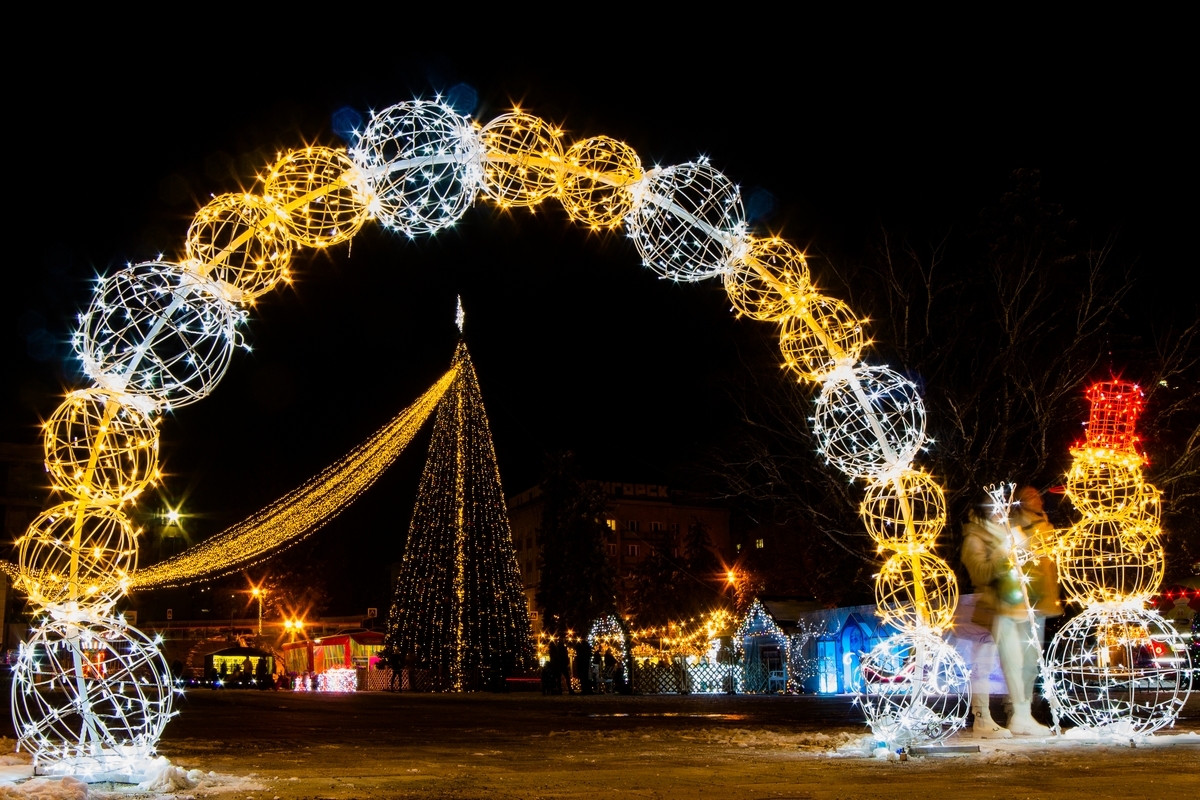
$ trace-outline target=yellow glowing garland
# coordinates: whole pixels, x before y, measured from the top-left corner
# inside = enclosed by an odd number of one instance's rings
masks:
[[[175,557],[134,573],[129,588],[150,588],[184,584],[242,568],[266,557],[316,531],[373,484],[404,450],[427,419],[457,375],[456,366],[441,377],[434,386],[365,442],[298,488],[245,520]]]

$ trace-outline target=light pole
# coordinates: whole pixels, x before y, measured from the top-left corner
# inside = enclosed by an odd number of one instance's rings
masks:
[[[258,600],[258,637],[262,636],[263,599],[265,592],[259,587],[253,587],[252,592],[253,596]]]

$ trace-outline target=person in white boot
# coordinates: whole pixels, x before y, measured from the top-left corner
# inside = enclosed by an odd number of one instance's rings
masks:
[[[962,649],[970,653],[968,664],[971,671],[971,699],[972,731],[975,738],[990,739],[1011,739],[1012,733],[993,719],[990,710],[990,677],[995,668],[997,657],[997,647],[990,630],[973,622],[963,622],[956,625],[953,634]]]
[[[1010,514],[990,499],[984,507],[972,510],[963,531],[962,559],[980,596],[971,622],[982,627],[990,626],[1013,708],[1008,724],[1008,733],[1023,736],[1045,736],[1051,730],[1035,720],[1031,712],[1034,682],[1037,675],[1045,618],[1061,613],[1054,562],[1049,556],[1054,530],[1046,518],[1039,493],[1031,487],[1024,487],[1016,493]],[[1019,554],[1033,554],[1033,558],[1018,566]],[[980,725],[987,729],[986,721],[977,716]]]

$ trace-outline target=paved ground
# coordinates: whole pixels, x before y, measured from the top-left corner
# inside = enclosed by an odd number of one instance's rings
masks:
[[[951,794],[955,798],[1195,796],[1200,788],[1200,697],[1193,697],[1175,731],[1194,734],[1159,738],[1155,745],[1136,748],[1064,741],[986,746],[982,754],[890,762],[862,757],[859,744],[866,730],[848,699],[803,697],[566,697],[365,693],[345,696],[243,691],[192,691],[181,702],[181,715],[168,726],[160,751],[178,765],[243,778],[226,785],[202,786],[190,794],[262,798],[680,798],[915,798]]]

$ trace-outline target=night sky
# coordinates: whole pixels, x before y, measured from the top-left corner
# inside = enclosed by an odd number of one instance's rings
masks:
[[[248,187],[277,151],[307,142],[339,145],[333,118],[466,85],[478,96],[473,117],[486,121],[517,103],[567,129],[566,142],[603,133],[629,142],[649,167],[705,156],[737,182],[759,216],[756,231],[780,233],[809,251],[817,279],[857,253],[882,224],[921,239],[970,223],[1005,190],[1015,167],[1040,167],[1045,194],[1100,231],[1119,226],[1125,249],[1145,272],[1130,307],[1143,313],[1171,274],[1170,309],[1193,307],[1195,254],[1182,249],[1183,234],[1195,226],[1178,193],[1195,166],[1183,149],[1179,102],[1167,103],[1151,65],[1132,68],[1083,51],[1027,62],[962,51],[926,54],[920,62],[852,51],[827,59],[774,48],[775,58],[749,53],[742,60],[662,58],[624,69],[601,59],[584,68],[560,58],[514,67],[483,55],[381,56],[367,64],[345,54],[334,64],[274,73],[230,57],[193,57],[112,43],[56,42],[71,79],[28,78],[9,99],[10,134],[24,141],[24,152],[10,150],[9,258],[0,329],[3,369],[0,441],[36,444],[35,424],[53,411],[63,390],[85,386],[66,340],[89,297],[89,278],[153,256],[179,254],[189,218],[210,195]],[[167,417],[163,427],[164,486],[141,507],[183,503],[191,534],[203,537],[265,505],[364,439],[447,369],[455,345],[454,296],[464,298],[467,336],[490,416],[504,485],[510,495],[535,483],[546,452],[573,449],[587,474],[608,480],[688,483],[697,460],[727,433],[735,418],[724,387],[737,384],[764,338],[763,323],[733,320],[719,282],[683,286],[655,279],[624,235],[583,233],[552,200],[533,214],[476,203],[458,226],[431,239],[408,241],[369,223],[353,242],[320,254],[305,249],[293,263],[294,284],[259,301],[245,330],[254,352],[238,354],[214,396]],[[400,553],[428,437],[427,431],[373,490],[319,536],[340,541],[347,565],[377,571]]]

